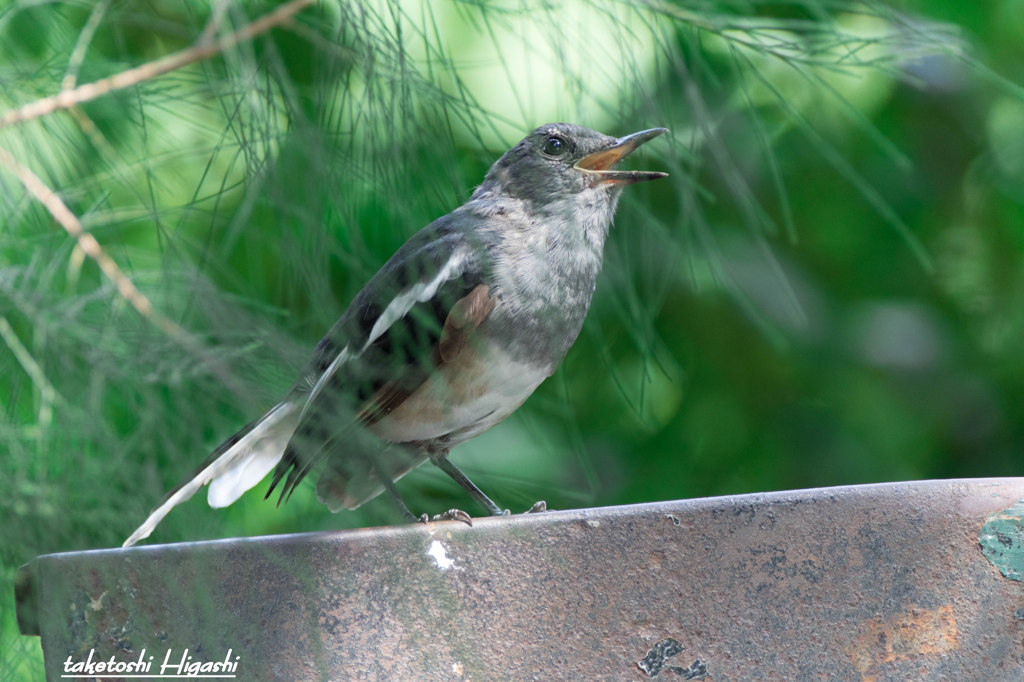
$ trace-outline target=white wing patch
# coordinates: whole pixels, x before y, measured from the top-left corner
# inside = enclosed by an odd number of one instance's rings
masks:
[[[435,277],[428,283],[418,282],[409,289],[401,293],[392,300],[378,318],[372,329],[368,339],[360,352],[364,350],[386,332],[394,322],[403,317],[416,303],[426,301],[433,297],[440,285],[456,275],[461,273],[467,259],[466,249],[460,249],[453,252],[449,259]]]
[[[300,415],[300,422],[304,416],[309,406],[318,395],[323,388],[329,378],[336,372],[337,368],[346,362],[350,356],[348,346],[345,346],[334,359],[329,366],[319,377],[313,385],[302,411]]]

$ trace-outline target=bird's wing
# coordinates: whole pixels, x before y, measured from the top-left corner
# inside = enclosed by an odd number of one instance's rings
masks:
[[[484,320],[494,304],[484,281],[479,252],[461,232],[449,229],[444,223],[427,228],[402,247],[363,289],[335,327],[319,344],[309,373],[311,387],[294,434],[274,474],[268,497],[284,478],[280,500],[286,499],[310,470],[329,453],[348,449],[346,465],[359,474],[371,464],[360,460],[360,448],[351,440],[353,424],[372,424],[399,406],[442,364],[451,361],[465,345],[473,330]]]

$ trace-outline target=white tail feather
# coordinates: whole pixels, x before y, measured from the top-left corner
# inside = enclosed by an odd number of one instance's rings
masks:
[[[299,421],[300,410],[297,404],[285,402],[276,406],[248,433],[157,507],[139,528],[122,545],[128,547],[147,537],[172,509],[190,498],[205,485],[210,484],[208,500],[211,507],[227,506],[239,498],[243,493],[257,484],[278,462]]]
[[[228,452],[238,451],[231,462],[226,462],[224,470],[215,474],[210,483],[208,494],[208,504],[214,508],[226,507],[236,501],[240,496],[260,482],[279,462],[298,424],[300,411],[292,403],[282,403],[276,407],[248,434]],[[223,460],[227,453],[217,461]]]

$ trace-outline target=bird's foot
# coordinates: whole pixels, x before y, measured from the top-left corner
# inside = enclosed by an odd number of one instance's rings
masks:
[[[546,512],[548,510],[547,508],[546,501],[541,500],[534,503],[529,509],[524,512],[526,514],[530,514]]]
[[[433,521],[455,520],[463,522],[472,527],[472,519],[469,514],[464,511],[457,509],[450,509],[441,514],[429,516],[425,513],[420,516],[418,520],[421,523],[427,523]]]

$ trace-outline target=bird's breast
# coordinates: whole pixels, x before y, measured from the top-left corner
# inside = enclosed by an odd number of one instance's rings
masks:
[[[550,368],[516,360],[490,339],[479,337],[452,362],[443,365],[398,407],[371,427],[374,433],[385,440],[395,443],[436,443],[446,449],[475,436],[501,421],[521,405],[551,372]]]
[[[493,334],[504,339],[509,352],[521,361],[539,364],[557,365],[577,338],[591,303],[601,265],[601,252],[580,241],[558,243],[557,239],[552,243],[535,243],[526,248],[508,249],[495,269],[495,293],[500,300],[489,321],[496,330]]]

